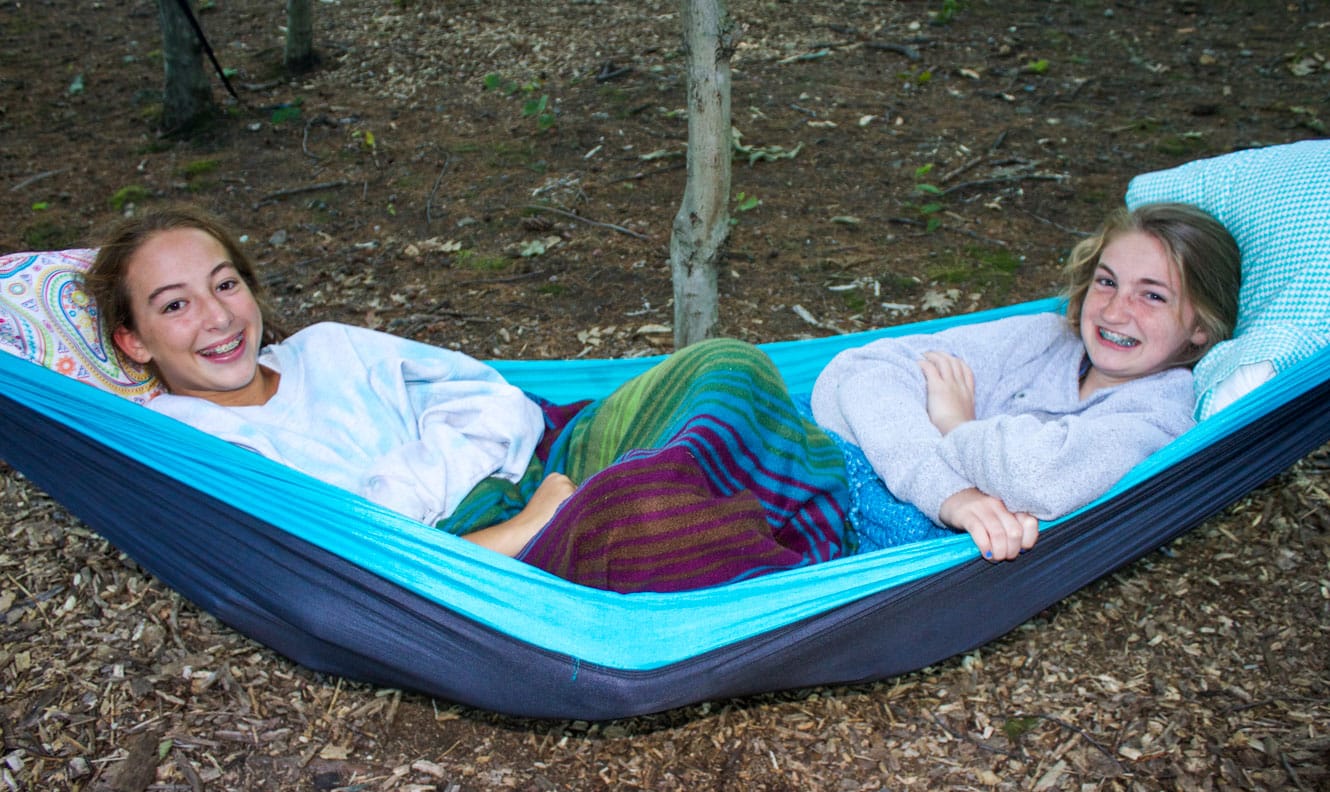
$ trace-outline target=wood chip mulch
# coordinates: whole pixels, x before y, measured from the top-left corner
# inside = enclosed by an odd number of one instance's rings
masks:
[[[1330,787],[1330,497],[1326,490],[1330,447],[1325,447],[1181,540],[1065,600],[993,644],[925,670],[873,684],[783,692],[607,723],[523,721],[310,672],[226,628],[151,578],[8,467],[0,467],[6,525],[0,567],[3,624],[0,788],[11,790],[266,790],[697,789],[769,790],[980,789],[1325,789]]]

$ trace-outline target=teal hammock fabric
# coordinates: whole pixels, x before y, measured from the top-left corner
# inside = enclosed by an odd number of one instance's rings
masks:
[[[1330,353],[1323,352],[1292,368],[1141,463],[1098,502],[1049,525],[1035,550],[1015,563],[988,564],[964,534],[932,538],[697,591],[625,595],[579,586],[420,524],[115,397],[8,355],[0,355],[0,455],[154,574],[219,618],[311,668],[420,691],[504,712],[545,717],[620,717],[714,697],[801,685],[872,679],[921,667],[991,640],[1053,602],[1186,530],[1330,438]],[[496,366],[516,385],[558,403],[602,396],[657,361],[648,360],[498,361]],[[807,393],[818,371],[835,352],[877,338],[1059,307],[1047,300],[994,311],[849,336],[764,345],[795,393]],[[1004,601],[981,621],[972,617],[998,590]]]

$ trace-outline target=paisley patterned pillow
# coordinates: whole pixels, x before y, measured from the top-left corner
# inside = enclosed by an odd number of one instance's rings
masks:
[[[142,369],[115,354],[112,344],[102,331],[96,307],[83,287],[82,276],[95,257],[96,250],[83,249],[62,251],[17,253],[0,257],[0,349],[142,404],[161,391],[157,381]]]

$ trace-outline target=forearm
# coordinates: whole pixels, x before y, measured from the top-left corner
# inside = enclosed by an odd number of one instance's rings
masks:
[[[516,516],[500,523],[465,534],[463,538],[485,548],[513,557],[520,553],[550,520],[575,489],[573,482],[563,474],[551,474],[542,482],[526,505]]]

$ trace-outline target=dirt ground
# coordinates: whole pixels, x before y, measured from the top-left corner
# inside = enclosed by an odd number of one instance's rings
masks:
[[[2,463],[4,543],[0,551],[1,785],[10,790],[953,789],[1330,789],[1330,553],[1325,448],[1183,539],[1049,609],[999,642],[916,673],[868,685],[782,692],[609,723],[523,721],[312,673],[237,635],[154,581]],[[294,79],[281,73],[282,3],[214,0],[200,19],[241,100],[215,83],[219,120],[187,141],[159,134],[161,73],[155,4],[146,1],[0,0],[0,252],[88,245],[117,213],[168,200],[193,200],[219,211],[238,227],[293,326],[325,318],[376,327],[487,357],[633,356],[669,350],[672,312],[667,245],[684,178],[685,104],[677,2],[327,0],[314,4],[320,67]],[[734,58],[733,121],[742,136],[733,179],[735,225],[722,276],[722,334],[759,342],[826,335],[1047,296],[1057,290],[1059,258],[1121,198],[1132,175],[1243,148],[1324,136],[1330,112],[1330,4],[1215,0],[834,2],[830,0],[731,0],[743,40]]]

